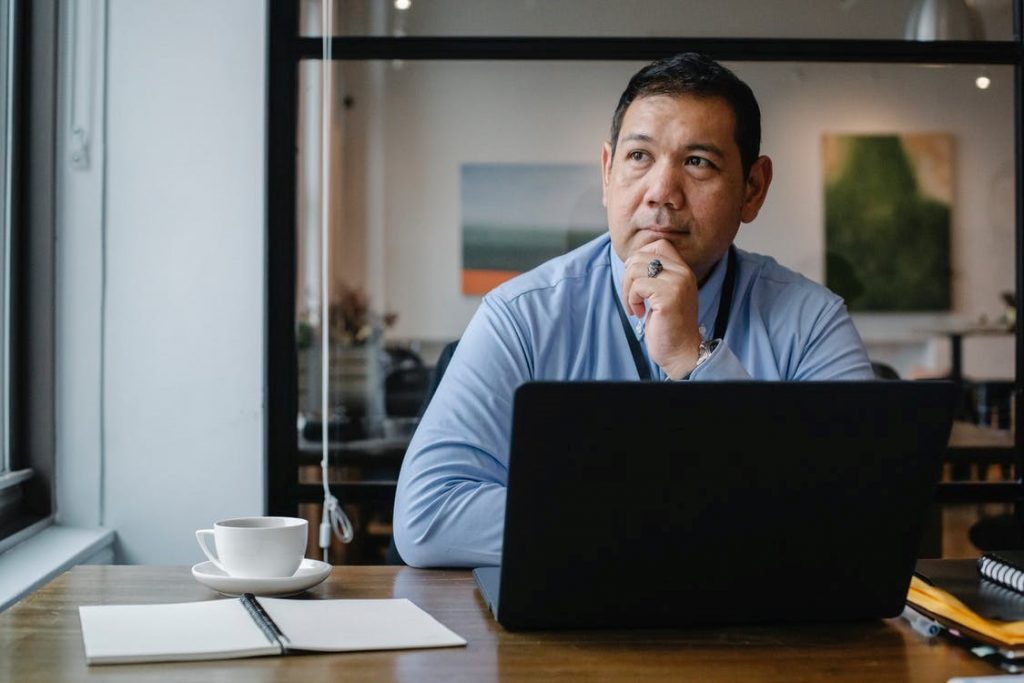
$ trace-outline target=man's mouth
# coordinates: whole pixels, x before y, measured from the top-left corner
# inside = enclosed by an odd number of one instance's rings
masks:
[[[662,236],[686,234],[690,234],[687,228],[681,226],[663,225],[652,225],[650,226],[645,226],[640,229],[643,232],[647,232]]]

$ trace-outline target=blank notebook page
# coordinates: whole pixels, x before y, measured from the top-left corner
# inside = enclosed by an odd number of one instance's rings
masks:
[[[351,651],[464,645],[466,641],[407,599],[295,600],[259,598],[257,599],[288,639],[287,648],[316,651]]]
[[[167,659],[198,659],[280,653],[280,647],[270,642],[237,599],[198,602],[144,605],[121,605],[83,606],[79,609],[87,658],[92,662]]]

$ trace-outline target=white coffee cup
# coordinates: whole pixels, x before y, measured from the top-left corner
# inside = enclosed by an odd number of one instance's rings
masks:
[[[262,516],[233,518],[216,522],[213,529],[200,529],[195,532],[197,540],[203,552],[214,565],[230,576],[242,578],[257,578],[288,577],[294,575],[304,557],[307,544],[308,522],[302,518]],[[212,537],[214,549],[209,543]]]

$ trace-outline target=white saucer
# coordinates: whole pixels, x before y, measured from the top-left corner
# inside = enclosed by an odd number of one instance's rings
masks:
[[[235,596],[245,593],[250,593],[260,596],[283,596],[302,592],[324,581],[331,572],[331,565],[315,559],[304,559],[294,575],[287,577],[265,578],[242,578],[229,576],[211,562],[207,561],[192,566],[192,575],[198,582],[224,594]]]

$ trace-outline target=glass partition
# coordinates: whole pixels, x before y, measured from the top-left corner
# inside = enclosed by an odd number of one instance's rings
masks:
[[[605,231],[600,184],[600,153],[620,91],[640,62],[585,62],[376,61],[336,63],[337,103],[331,127],[331,282],[337,339],[344,345],[398,344],[435,350],[460,335],[487,288]],[[1013,67],[766,63],[728,63],[758,94],[763,113],[763,152],[773,158],[776,176],[759,219],[739,230],[738,247],[766,254],[843,294],[870,348],[904,377],[937,376],[952,370],[950,330],[1003,324],[1014,289]],[[319,297],[319,109],[307,76],[301,76],[297,237],[299,252],[296,292],[301,348],[315,348]],[[896,199],[862,194],[879,190],[856,173],[891,180],[890,185],[921,192],[921,212],[934,204],[944,212],[937,225],[863,240],[850,220],[868,221],[870,207],[846,204],[828,188],[841,183],[875,204]],[[1013,335],[977,335],[962,344],[961,374],[992,379],[1014,377]],[[874,259],[868,251],[885,248],[893,257],[845,276],[843,261]],[[934,246],[931,265],[916,278],[893,276]],[[300,404],[313,406],[319,390],[316,382],[302,381]],[[908,163],[898,178],[888,167],[863,163]],[[299,68],[319,73],[319,62],[309,60]],[[332,372],[348,373],[341,357]],[[829,212],[858,212],[829,220]],[[378,400],[364,410],[382,410]],[[841,163],[854,168],[843,177]]]
[[[328,426],[332,443],[329,480],[357,525],[359,543],[339,552],[348,561],[380,561],[388,537],[392,487],[430,384],[432,367],[445,344],[459,337],[489,287],[605,231],[599,161],[614,106],[628,78],[648,60],[594,59],[593,48],[549,60],[522,53],[536,44],[548,51],[589,38],[696,38],[738,60],[725,63],[752,86],[763,110],[763,153],[772,157],[776,171],[767,201],[756,221],[741,227],[737,245],[764,254],[844,295],[873,361],[904,379],[954,378],[964,384],[964,400],[947,459],[945,481],[1015,481],[1016,305],[1018,269],[1015,85],[1019,52],[1012,42],[1014,17],[1008,0],[965,1],[970,14],[948,45],[906,41],[919,2],[878,0],[685,3],[669,2],[348,2],[334,5],[334,36],[360,38],[550,38],[489,54],[479,41],[462,59],[441,40],[391,60],[402,40],[357,41],[349,59],[331,61],[331,120],[321,125],[319,39],[292,42],[296,103],[293,147],[285,134],[281,151],[297,150],[294,172],[294,204],[283,202],[292,218],[294,265],[286,263],[295,327],[295,371],[287,440],[295,444],[294,419],[298,413],[298,468],[281,468],[311,519],[318,519],[319,454],[324,421],[320,405],[322,150],[327,150],[330,244],[327,290],[331,318]],[[298,0],[300,36],[320,37],[320,0]],[[787,39],[806,39],[795,52],[778,51]],[[1007,500],[1006,489],[981,495],[983,500]],[[937,61],[957,64],[924,66],[934,44]],[[643,51],[643,43],[631,40],[628,55]]]

